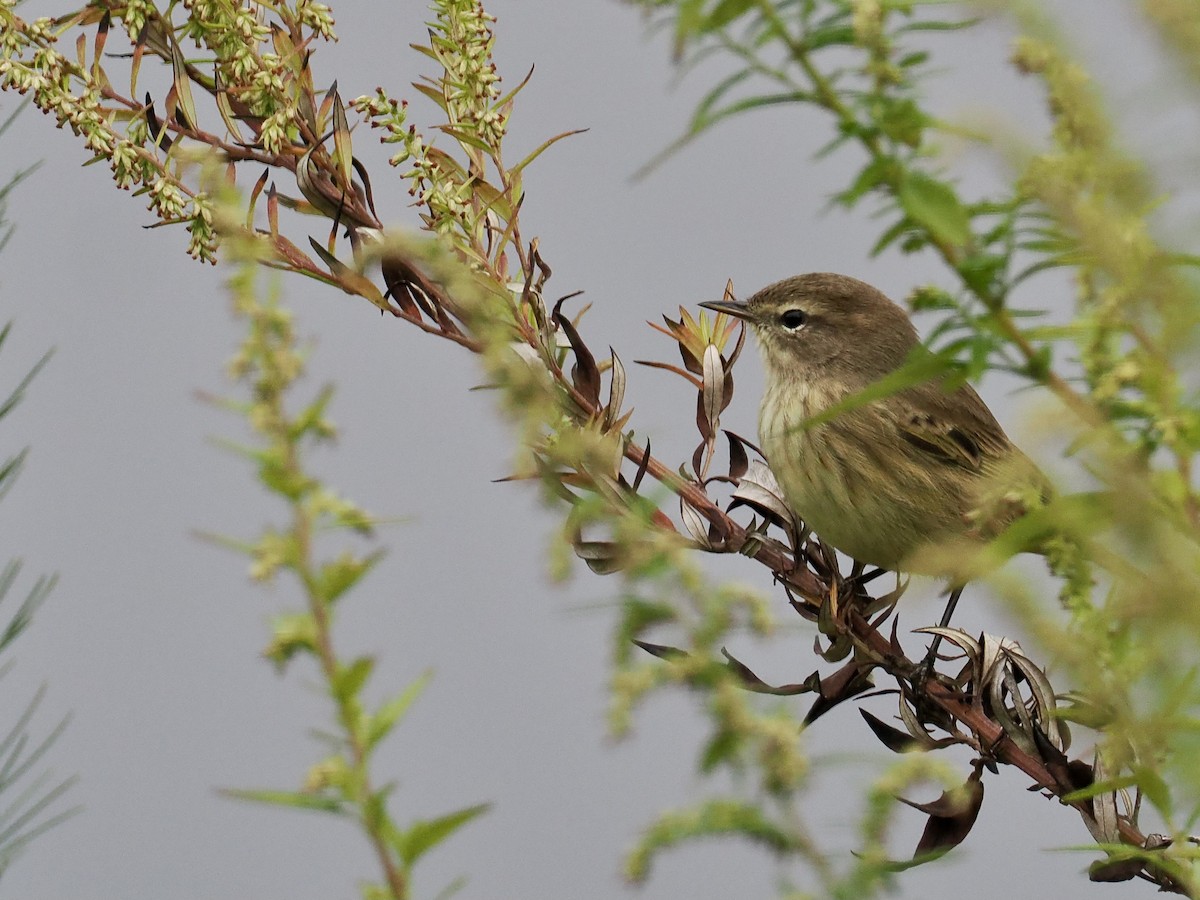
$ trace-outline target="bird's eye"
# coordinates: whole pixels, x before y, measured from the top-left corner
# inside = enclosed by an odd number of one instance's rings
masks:
[[[805,325],[808,320],[808,316],[803,310],[797,309],[791,309],[784,312],[780,317],[780,322],[786,329],[794,331],[799,329]]]

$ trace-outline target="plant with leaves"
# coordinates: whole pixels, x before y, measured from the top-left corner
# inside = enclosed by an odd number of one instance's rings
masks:
[[[20,791],[0,815],[0,877],[16,857],[35,837],[80,811],[77,807],[54,811],[59,800],[76,780],[73,776],[53,783],[49,771],[30,780],[31,772],[41,764],[47,752],[66,727],[66,717],[35,745],[28,729],[46,694],[44,687],[35,694],[0,740],[0,793],[8,797],[14,789]],[[0,633],[0,654],[6,654],[6,670],[13,662],[8,658],[15,640],[29,627],[34,613],[55,586],[55,576],[41,576],[30,587]],[[12,189],[32,173],[37,166],[31,166],[15,174],[0,190],[0,251],[4,248],[15,226],[7,221],[7,200]],[[22,400],[27,387],[49,358],[48,354],[40,359],[0,404],[0,421],[4,420]],[[24,449],[0,463],[0,497],[6,493],[24,466],[28,451]],[[20,575],[21,563],[16,559],[8,561],[0,572],[0,602],[10,595]],[[12,327],[11,322],[0,329],[0,350],[9,342]],[[0,126],[1,137],[16,116],[14,112]]]
[[[380,881],[362,885],[362,895],[369,900],[404,900],[410,896],[413,865],[427,852],[488,808],[480,804],[435,818],[400,825],[388,811],[393,785],[379,785],[372,771],[373,753],[399,724],[428,681],[425,675],[372,711],[362,697],[376,660],[366,655],[348,658],[338,652],[334,637],[335,618],[344,596],[364,578],[383,554],[378,549],[364,555],[347,550],[322,560],[318,546],[336,532],[369,537],[375,524],[370,514],[338,495],[306,468],[306,455],[312,446],[331,440],[336,432],[326,413],[333,391],[326,386],[302,409],[291,411],[286,403],[305,368],[290,314],[276,303],[260,299],[256,282],[261,262],[271,251],[267,238],[226,241],[239,263],[230,285],[236,315],[246,321],[249,332],[230,366],[230,378],[248,386],[249,399],[225,404],[246,419],[260,440],[259,446],[241,450],[256,467],[259,482],[287,505],[292,516],[284,529],[268,528],[253,542],[216,539],[250,557],[252,578],[270,584],[285,573],[294,577],[306,601],[304,609],[275,617],[271,642],[263,653],[282,673],[299,657],[313,660],[334,706],[338,734],[326,736],[328,754],[309,769],[301,790],[229,790],[234,797],[288,807],[332,813],[355,822],[369,842],[380,868]]]
[[[942,4],[830,0],[646,0],[674,29],[679,57],[730,51],[745,66],[716,87],[696,113],[692,133],[760,105],[798,102],[825,109],[834,124],[830,152],[853,145],[866,157],[858,177],[835,196],[847,208],[876,197],[889,219],[876,249],[936,253],[956,279],[953,289],[924,287],[911,300],[943,315],[931,339],[938,361],[960,379],[1003,368],[1048,389],[1076,416],[1080,464],[1137,503],[1065,495],[1015,525],[993,548],[1003,558],[1040,533],[1071,617],[1063,626],[1015,584],[1037,637],[1058,655],[1076,693],[1065,707],[1038,663],[1008,639],[938,631],[964,654],[954,671],[931,672],[908,657],[891,616],[902,587],[876,595],[788,510],[753,444],[721,427],[744,337],[726,318],[665,320],[683,367],[668,365],[695,388],[699,443],[688,468],[656,460],[624,407],[628,376],[618,355],[592,352],[581,323],[545,297],[551,268],[522,228],[523,171],[556,137],[514,166],[501,153],[520,87],[504,95],[492,58],[492,20],[479,2],[437,0],[426,54],[437,74],[415,87],[439,108],[441,149],[411,122],[408,106],[383,89],[345,105],[334,84],[318,89],[312,60],[334,25],[328,7],[314,2],[170,5],[97,0],[72,15],[26,23],[0,1],[0,85],[25,93],[109,164],[118,185],[146,194],[161,223],[186,225],[192,255],[211,261],[220,245],[254,247],[253,260],[361,295],[387,314],[477,353],[521,433],[516,478],[536,478],[565,509],[563,536],[592,569],[627,579],[615,650],[613,727],[624,730],[634,705],[656,688],[685,684],[701,693],[713,727],[700,759],[704,772],[751,772],[747,791],[661,818],[629,858],[630,877],[643,878],[658,851],[696,837],[732,833],[804,862],[831,896],[866,896],[905,865],[889,861],[884,845],[899,793],[922,778],[943,780],[947,794],[930,805],[919,860],[942,854],[968,834],[983,798],[983,772],[1001,764],[1018,766],[1039,790],[1074,808],[1108,858],[1093,869],[1094,879],[1145,878],[1170,891],[1197,893],[1187,829],[1196,808],[1193,760],[1178,745],[1194,722],[1195,676],[1178,668],[1179,641],[1195,642],[1195,625],[1171,598],[1194,593],[1197,505],[1190,465],[1199,440],[1195,405],[1182,383],[1198,312],[1192,257],[1152,237],[1149,190],[1111,140],[1090,89],[1045,25],[1026,14],[1015,62],[1047,83],[1056,123],[1053,150],[1030,156],[1011,194],[967,201],[937,158],[938,120],[924,108],[918,85],[931,57],[909,39],[967,27],[936,18]],[[869,689],[879,675],[895,683],[902,729],[869,717],[873,732],[897,751],[964,745],[977,757],[965,781],[929,755],[905,756],[870,789],[860,854],[843,866],[812,838],[800,801],[812,773],[797,736],[824,711]],[[763,599],[706,581],[689,557],[694,550],[744,553],[775,573],[794,611],[818,627],[818,655],[840,667],[784,686],[770,686],[720,647],[737,626],[765,633],[776,625]],[[296,550],[314,515],[358,515],[348,507],[313,508],[325,495],[283,463],[322,418],[320,402],[308,417],[266,416],[270,460],[262,478],[302,513],[292,531],[253,546],[261,567],[291,566],[311,603],[277,647],[321,652],[312,628],[335,595],[322,588],[318,564]],[[381,230],[367,169],[354,155],[350,114],[363,115],[396,150],[430,240]],[[1080,278],[1078,316],[1068,329],[1030,323],[1014,296],[1029,279],[1054,266],[1074,266]],[[318,784],[319,797],[357,815],[384,859],[397,850],[394,827],[378,828],[376,794],[358,778]],[[356,767],[357,688],[368,667],[321,657],[345,732],[339,773]],[[1069,758],[1068,718],[1097,727],[1103,737],[1092,761]],[[147,58],[171,72],[165,97],[138,99],[137,72]],[[762,705],[755,695],[816,695],[802,723],[788,707]],[[1144,797],[1162,819],[1167,836],[1146,835],[1138,823]],[[126,56],[105,51],[115,31],[133,48],[119,82],[111,74]],[[249,199],[236,210],[212,199],[240,182]],[[650,643],[648,632],[671,627],[680,647]],[[70,33],[77,34],[73,60],[55,49]],[[678,517],[663,509],[668,493],[680,504]],[[323,240],[308,233],[323,218]]]
[[[947,21],[941,4],[841,0],[776,3],[757,0],[714,2],[640,2],[674,30],[677,56],[691,62],[719,52],[741,63],[699,105],[684,142],[733,115],[772,103],[800,104],[827,112],[835,135],[823,152],[856,151],[862,168],[833,200],[848,209],[873,199],[886,224],[873,252],[935,253],[954,277],[954,287],[921,287],[909,298],[914,309],[942,313],[929,341],[947,370],[971,378],[991,369],[1008,371],[1051,392],[1071,414],[1074,463],[1100,483],[1101,493],[1066,495],[1019,523],[996,549],[1009,554],[1036,534],[1052,536],[1046,552],[1071,616],[1065,625],[1040,606],[1027,587],[1009,582],[1001,588],[1022,610],[1039,640],[1051,651],[1073,691],[1068,706],[1059,706],[1047,680],[1025,655],[1008,655],[1016,669],[997,682],[986,674],[1007,651],[958,632],[946,633],[968,656],[976,698],[984,695],[1004,733],[1045,767],[1040,774],[1021,764],[1042,788],[1074,804],[1111,859],[1092,868],[1096,879],[1147,878],[1169,889],[1195,894],[1194,849],[1187,830],[1200,807],[1187,739],[1198,699],[1194,673],[1180,664],[1198,637],[1185,597],[1193,596],[1200,521],[1192,469],[1200,434],[1194,427],[1200,407],[1185,378],[1195,359],[1190,337],[1200,323],[1195,254],[1163,238],[1161,201],[1151,172],[1121,149],[1095,89],[1050,22],[1027,4],[1007,4],[1020,31],[1011,59],[1018,71],[1043,81],[1053,124],[1048,150],[1025,152],[1008,194],[966,198],[943,162],[939,139],[960,130],[938,119],[923,103],[918,85],[931,74],[932,56],[914,38],[969,28],[973,21]],[[1047,326],[1020,305],[1031,278],[1058,267],[1071,269],[1077,286],[1075,316],[1068,326]],[[1146,3],[1145,19],[1184,61],[1196,53],[1196,13],[1177,4]],[[1070,760],[1065,756],[1068,719],[1103,731],[1094,761]],[[1000,698],[1023,679],[1032,691],[1027,702],[1008,708],[1026,723],[1024,741]],[[1136,825],[1147,803],[1169,834],[1143,836]],[[909,736],[928,744],[920,723],[901,705]],[[908,743],[890,732],[880,735],[897,747]]]

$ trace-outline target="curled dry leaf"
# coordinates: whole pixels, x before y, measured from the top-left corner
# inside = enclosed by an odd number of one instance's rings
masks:
[[[173,116],[183,128],[190,130],[196,128],[198,124],[198,119],[191,89],[191,82],[188,72],[187,65],[182,52],[177,43],[172,38],[171,49],[172,72],[173,77],[172,90],[177,96],[177,107]]]
[[[818,679],[819,683],[818,688],[819,696],[804,718],[804,725],[808,725],[840,703],[866,691],[874,686],[868,671],[863,670],[858,661],[851,661],[830,675]]]
[[[980,641],[959,629],[946,627],[931,626],[914,629],[914,633],[922,633],[940,636],[959,647],[973,661],[981,658],[983,648]]]
[[[773,686],[763,681],[750,669],[722,648],[721,652],[726,661],[726,667],[737,679],[744,688],[752,692],[780,696],[792,696],[821,690],[821,681],[817,673],[813,673],[802,683]],[[634,644],[654,656],[667,660],[685,658],[689,655],[686,651],[674,647],[649,643],[633,638]]]
[[[723,430],[729,444],[729,460],[728,477],[737,483],[746,473],[749,466],[749,456],[746,449],[747,443],[738,435],[728,430]]]
[[[866,710],[860,708],[859,712],[877,738],[889,749],[897,753],[905,753],[929,749],[932,745],[931,741],[926,741],[898,729],[884,722]]]
[[[656,657],[664,659],[682,658],[687,656],[686,652],[677,648],[665,645],[659,645],[647,642],[637,639],[633,639],[633,643],[638,647]]]
[[[790,509],[783,499],[781,490],[772,472],[766,464],[758,460],[750,461],[746,471],[732,495],[731,509],[739,505],[747,505],[790,533],[798,533],[797,524]]]
[[[1026,749],[1036,751],[1035,728],[1042,730],[1059,751],[1067,749],[1066,733],[1055,717],[1056,701],[1053,689],[1043,671],[1024,654],[1018,643],[1010,639],[984,633],[982,644],[981,666],[983,670],[982,684],[996,720],[1014,740]],[[1018,674],[1029,688],[1029,702],[1025,700],[1018,683]]]
[[[899,797],[902,802],[927,814],[929,818],[914,855],[914,859],[930,856],[940,856],[962,842],[970,832],[976,820],[984,798],[984,787],[981,779],[982,765],[976,764],[973,773],[961,787],[945,792],[936,800],[929,803],[918,804]]]
[[[568,340],[575,357],[575,362],[571,370],[572,381],[575,388],[594,409],[600,406],[601,379],[600,372],[593,355],[582,339],[573,323],[561,313],[561,308],[567,297],[563,297],[556,303],[552,315],[553,320]]]
[[[1091,801],[1096,828],[1092,835],[1099,843],[1120,843],[1119,822],[1115,791],[1110,791],[1094,796]],[[1109,777],[1102,757],[1098,751],[1094,754],[1093,773],[1096,781],[1103,782]]]
[[[929,732],[925,724],[902,692],[900,696],[898,708],[900,717],[910,735],[919,742],[928,746],[936,746],[937,740]]]
[[[604,541],[588,541],[578,540],[573,542],[573,547],[576,554],[588,567],[593,572],[601,575],[617,573],[624,568],[626,554],[623,548],[616,542]]]
[[[1111,883],[1131,880],[1142,871],[1144,864],[1139,858],[1121,858],[1119,859],[1110,859],[1093,862],[1088,869],[1088,876],[1090,881]]]
[[[335,152],[335,160],[345,185],[349,186],[352,181],[352,164],[353,158],[351,134],[343,103],[335,84],[331,89],[332,98],[333,126],[333,133]]]
[[[726,388],[726,375],[719,352],[715,346],[710,344],[704,350],[702,378],[703,387],[700,393],[697,415],[697,425],[703,438],[708,442],[715,436],[719,428],[720,413],[724,408],[723,401]]]
[[[706,549],[711,549],[712,545],[709,539],[709,522],[681,496],[680,501],[681,518],[688,533],[699,546]]]
[[[620,411],[624,401],[626,382],[626,373],[623,365],[614,350],[610,346],[610,354],[611,360],[608,402],[604,410],[603,423],[603,430],[607,431],[612,429],[614,425],[621,417]]]
[[[801,683],[773,686],[765,682],[744,664],[731,655],[726,649],[722,648],[722,654],[726,658],[728,667],[738,678],[741,682],[743,687],[753,692],[779,696],[791,696],[820,690],[821,681],[817,673],[813,673]]]

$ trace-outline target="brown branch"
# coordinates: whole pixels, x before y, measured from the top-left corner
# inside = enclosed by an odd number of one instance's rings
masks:
[[[984,760],[1011,765],[1025,773],[1039,790],[1074,809],[1094,833],[1096,822],[1092,799],[1065,801],[1065,797],[1080,789],[1044,759],[1016,743],[1000,723],[987,712],[979,694],[927,670],[925,666],[898,652],[896,643],[879,632],[880,621],[872,622],[851,602],[838,620],[839,634],[853,643],[856,664],[863,675],[877,667],[895,679],[918,708],[927,710],[924,720],[936,723],[959,722],[968,732],[950,731],[951,742],[969,746]],[[625,439],[623,456],[693,507],[726,538],[713,552],[742,551],[752,539],[751,532],[720,507],[697,482],[685,479],[638,444]],[[829,598],[831,586],[777,542],[760,541],[750,556],[769,569],[782,586],[808,598]],[[602,411],[576,388],[560,366],[547,367],[582,422],[600,415]],[[1151,841],[1125,816],[1117,816],[1118,839],[1131,847],[1147,849]],[[1170,892],[1187,893],[1187,887],[1149,863],[1138,874]],[[434,303],[456,306],[438,284],[427,278],[420,285]],[[793,607],[807,618],[816,620],[823,604],[792,598]],[[841,597],[850,592],[858,601],[871,600],[862,589],[834,577]],[[459,342],[478,353],[482,343]],[[413,322],[426,330],[435,330],[426,323]],[[411,322],[411,316],[397,315]]]

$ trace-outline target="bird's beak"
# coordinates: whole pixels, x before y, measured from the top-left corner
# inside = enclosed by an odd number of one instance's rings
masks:
[[[754,317],[748,305],[741,301],[710,301],[699,303],[701,307],[718,312],[722,312],[735,318],[752,322]]]

